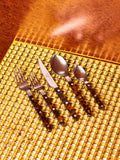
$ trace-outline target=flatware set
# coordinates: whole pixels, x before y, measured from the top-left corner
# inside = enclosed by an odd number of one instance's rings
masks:
[[[42,96],[52,111],[57,118],[60,124],[64,124],[64,119],[61,115],[60,117],[60,113],[56,108],[51,102],[52,100],[48,97],[44,91],[42,86],[41,85],[39,81],[35,75],[36,74],[32,74],[29,78],[34,89],[39,91]]]
[[[67,101],[67,99],[63,94],[63,93],[59,88],[55,81],[54,81],[52,77],[47,70],[40,59],[38,59],[38,64],[39,62],[40,69],[43,75],[51,87],[55,89],[55,90],[58,94],[58,95],[65,105],[67,109],[75,120],[78,120],[79,119],[79,115],[77,115],[76,110],[72,107],[71,103]]]
[[[69,85],[72,89],[76,97],[79,101],[80,103],[83,107],[88,116],[92,116],[92,112],[90,107],[86,102],[82,94],[81,90],[78,89],[78,85],[74,83],[74,82],[70,76],[69,75],[68,71],[68,67],[67,63],[64,58],[58,55],[53,55],[51,59],[50,60],[51,67],[55,73],[61,76],[65,77],[65,78]],[[33,93],[32,93],[27,81],[24,76],[24,75],[20,69],[15,69],[14,72],[15,77],[17,84],[21,90],[22,90],[26,91],[27,94],[35,108],[41,118],[42,121],[44,125],[47,129],[49,131],[51,131],[53,127],[50,123],[48,117],[47,119],[44,111],[42,111],[42,105],[41,107],[38,103],[38,100],[35,99]],[[64,95],[63,91],[61,91],[58,85],[52,77],[45,66],[44,65],[42,61],[38,58],[38,63],[41,71],[44,77],[48,83],[50,87],[54,88],[59,97],[62,101],[72,117],[76,120],[79,120],[80,115],[78,115],[77,111],[67,99],[68,98]],[[52,99],[48,97],[39,81],[34,73],[31,73],[29,77],[30,82],[33,88],[39,92],[56,117],[60,124],[64,125],[64,120],[63,116],[60,115],[60,112],[52,102]],[[77,79],[84,82],[91,94],[94,98],[96,103],[98,103],[100,109],[104,110],[105,108],[104,104],[103,104],[95,90],[92,87],[91,83],[88,81],[87,80],[87,75],[85,71],[82,67],[82,66],[75,65],[73,69],[74,74]]]
[[[76,96],[77,97],[84,108],[84,110],[89,114],[87,115],[92,115],[91,109],[90,108],[86,103],[84,100],[84,99],[80,90],[78,90],[78,88],[76,84],[74,84],[74,83],[70,76],[69,75],[68,70],[68,66],[66,62],[61,56],[57,55],[53,55],[50,61],[51,65],[52,68],[55,73],[59,75],[64,76],[66,80],[69,84]]]
[[[44,124],[48,131],[51,131],[52,129],[52,125],[49,124],[49,120],[50,119],[46,118],[45,112],[42,111],[42,105],[41,107],[38,103],[38,102],[37,98],[36,100],[33,94],[30,89],[30,86],[29,86],[27,81],[24,76],[21,70],[19,69],[15,70],[14,69],[14,73],[17,84],[21,90],[27,91],[26,92],[30,100],[35,108],[37,112],[41,118]]]

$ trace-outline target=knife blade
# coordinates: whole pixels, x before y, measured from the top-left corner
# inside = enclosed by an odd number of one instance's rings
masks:
[[[79,115],[76,113],[76,109],[73,108],[71,103],[69,102],[68,101],[66,97],[64,95],[62,91],[61,91],[56,83],[46,68],[40,59],[38,57],[38,61],[40,69],[44,77],[50,86],[50,87],[54,88],[60,98],[63,102],[67,109],[75,120],[78,120],[79,119]]]
[[[58,88],[58,86],[51,76],[50,74],[40,59],[38,57],[38,61],[40,69],[44,77],[52,88]]]

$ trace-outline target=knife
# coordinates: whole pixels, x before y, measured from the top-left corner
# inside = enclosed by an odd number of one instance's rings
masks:
[[[38,61],[40,68],[40,69],[44,77],[50,86],[50,87],[54,88],[60,98],[63,102],[67,109],[75,120],[78,120],[79,119],[79,115],[77,115],[76,111],[77,110],[73,108],[71,103],[66,100],[68,99],[64,96],[62,91],[61,91],[56,83],[46,68],[40,59],[38,57]]]

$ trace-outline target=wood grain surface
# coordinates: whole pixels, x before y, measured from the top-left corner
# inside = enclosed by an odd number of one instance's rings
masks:
[[[119,44],[120,40],[118,33],[115,39],[111,31],[107,36],[109,37],[110,34],[111,40],[110,38],[104,43],[97,43],[91,35],[89,40],[81,41],[77,40],[75,34],[79,35],[78,32],[79,30],[71,32],[71,30],[69,34],[55,37],[50,36],[54,29],[62,25],[67,22],[67,20],[74,16],[77,17],[79,14],[79,5],[84,4],[83,10],[88,6],[88,2],[90,3],[89,7],[90,11],[87,16],[91,16],[91,13],[96,12],[92,15],[101,15],[101,13],[108,15],[107,12],[111,9],[107,4],[110,0],[102,1],[104,8],[108,9],[106,12],[100,9],[100,14],[97,13],[98,9],[101,5],[90,0],[79,0],[79,4],[77,7],[71,3],[71,0],[57,0],[59,1],[52,0],[48,1],[40,0],[35,1],[31,0],[1,0],[0,3],[0,62],[14,39],[17,40],[30,43],[47,46],[47,47],[51,47],[65,50],[84,54],[89,56],[98,57],[104,59],[120,62],[120,52],[119,54],[120,46]],[[116,29],[118,29],[120,25],[116,23],[112,23],[114,21],[106,21],[103,26],[101,32],[104,38],[104,26],[108,32],[107,28],[110,24],[106,22],[110,22],[111,26],[109,30],[110,31]],[[114,15],[112,19],[116,20],[115,22],[119,19],[115,16],[117,12],[114,11],[117,8],[119,8],[117,4],[120,0],[118,0],[111,6],[115,9],[110,13]],[[100,19],[95,16],[96,20],[99,25]],[[105,19],[106,20],[104,16],[99,16],[103,18],[103,23]],[[92,25],[88,25],[83,29],[88,29],[87,27]],[[75,2],[78,2],[78,0],[75,0]],[[88,17],[88,23],[90,20]],[[108,16],[107,20],[109,20]],[[84,13],[87,14],[87,12]],[[75,14],[78,13],[78,15]],[[118,14],[119,16],[119,11]]]
[[[1,0],[0,3],[0,62],[11,44],[17,32],[21,22],[24,17],[29,10],[29,6],[33,4],[32,0]]]

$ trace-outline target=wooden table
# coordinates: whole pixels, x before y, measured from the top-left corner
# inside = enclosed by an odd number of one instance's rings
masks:
[[[0,1],[0,62],[11,44],[16,34],[18,29],[21,22],[21,21],[27,12],[29,7],[29,5],[31,5],[33,0],[21,0],[23,1],[15,0],[8,0],[4,1]]]
[[[120,48],[119,45],[120,39],[118,35],[118,38],[113,42],[107,43],[103,46],[98,47],[90,45],[87,45],[87,43],[83,43],[81,46],[81,42],[76,42],[72,40],[74,39],[69,36],[70,37],[65,37],[55,38],[52,40],[48,37],[45,35],[49,35],[50,32],[48,30],[50,27],[50,30],[57,26],[56,21],[60,23],[61,23],[61,19],[56,18],[56,14],[60,7],[61,0],[56,1],[52,0],[50,0],[50,4],[47,2],[43,0],[34,1],[32,0],[24,0],[20,1],[16,0],[8,0],[4,1],[0,1],[0,62],[7,51],[9,47],[15,38],[16,36],[18,41],[19,39],[24,42],[24,40],[30,43],[47,46],[49,47],[61,49],[69,51],[76,52],[89,55],[94,57],[98,57],[104,59],[112,60],[113,61],[120,62],[120,56],[119,52]],[[52,7],[55,6],[56,8]],[[88,51],[91,50],[91,52]]]

